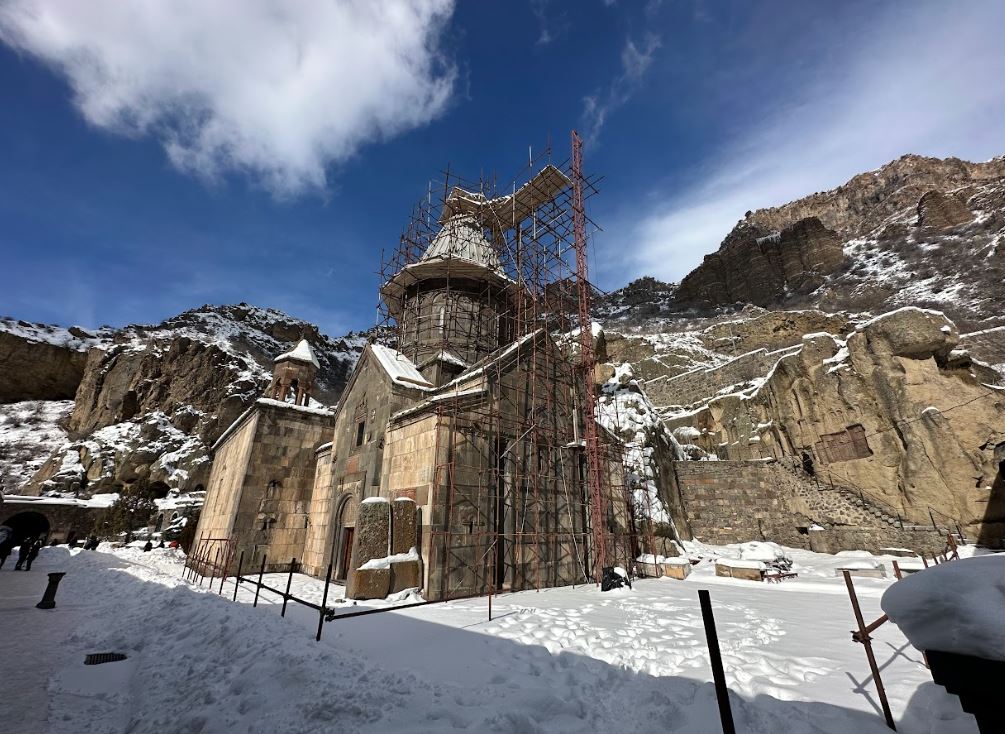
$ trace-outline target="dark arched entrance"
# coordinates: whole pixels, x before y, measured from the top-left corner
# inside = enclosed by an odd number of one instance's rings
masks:
[[[339,504],[336,516],[335,531],[332,546],[332,562],[335,568],[335,579],[342,581],[346,580],[351,559],[352,547],[354,538],[356,514],[356,499],[350,495],[344,497]]]
[[[43,514],[33,511],[25,511],[14,514],[2,523],[12,529],[11,537],[15,545],[19,545],[22,540],[29,538],[47,537],[50,530],[49,520]]]

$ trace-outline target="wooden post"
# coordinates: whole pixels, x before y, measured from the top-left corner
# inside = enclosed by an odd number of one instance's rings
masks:
[[[699,598],[709,651],[714,683],[722,727],[724,734],[735,734],[735,726],[733,720],[724,673],[712,608],[708,590],[698,590]]]
[[[898,580],[902,580],[902,573],[898,562],[895,559],[892,563],[895,576]]]
[[[253,607],[257,607],[257,602],[259,597],[260,591],[262,585],[267,556],[263,555],[262,563],[261,566],[253,604]]]
[[[325,586],[323,596],[322,604],[320,605],[318,626],[316,636],[316,641],[320,641],[325,617],[327,600],[329,592],[332,570],[332,563],[330,562],[327,569]]]
[[[242,550],[239,557],[239,561],[237,569],[237,573],[234,584],[235,588],[234,587],[233,601],[236,602],[236,599],[240,582],[241,582],[241,577],[243,565],[244,551]]]
[[[894,722],[873,650],[869,630],[865,624],[851,577],[850,572],[846,569],[843,573],[858,627],[857,636],[853,632],[853,639],[862,643],[866,650],[867,657],[876,687],[887,726],[895,731],[896,727]]]
[[[292,583],[292,576],[294,572],[296,562],[295,558],[291,559],[289,574],[285,592],[283,597],[283,601],[281,613],[281,617],[285,617],[285,613]]]
[[[921,555],[925,568],[928,568],[929,566],[927,559],[924,554]]]

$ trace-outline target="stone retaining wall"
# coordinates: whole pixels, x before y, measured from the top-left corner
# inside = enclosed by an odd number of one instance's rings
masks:
[[[774,351],[759,349],[740,356],[716,368],[693,370],[672,378],[657,378],[646,382],[644,386],[647,394],[654,403],[661,406],[676,405],[687,406],[712,397],[722,389],[765,376],[781,357],[799,350],[799,345]]]

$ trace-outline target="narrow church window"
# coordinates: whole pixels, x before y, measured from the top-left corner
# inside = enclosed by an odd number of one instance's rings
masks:
[[[363,445],[365,436],[365,421],[360,421],[357,425],[355,445],[358,447]]]

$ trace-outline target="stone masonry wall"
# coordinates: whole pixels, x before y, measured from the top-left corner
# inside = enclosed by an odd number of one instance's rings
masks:
[[[674,474],[687,519],[695,538],[708,543],[721,544],[761,540],[769,540],[797,547],[807,547],[808,539],[797,528],[808,528],[811,522],[805,512],[806,508],[797,496],[789,476],[781,469],[772,464],[756,461],[691,461],[675,463]]]
[[[825,552],[860,549],[878,552],[883,548],[906,548],[931,554],[942,550],[946,536],[931,528],[908,525],[902,528],[884,512],[867,504],[860,506],[842,492],[817,487],[810,481],[800,479],[778,462],[752,461],[675,462],[673,473],[687,522],[677,522],[678,529],[690,526],[693,536],[702,541],[717,544],[764,540]]]
[[[670,378],[659,378],[645,382],[646,394],[658,405],[690,405],[714,396],[722,389],[765,376],[781,356],[798,351],[798,346],[774,351],[759,349],[740,356],[716,368],[695,370]]]

